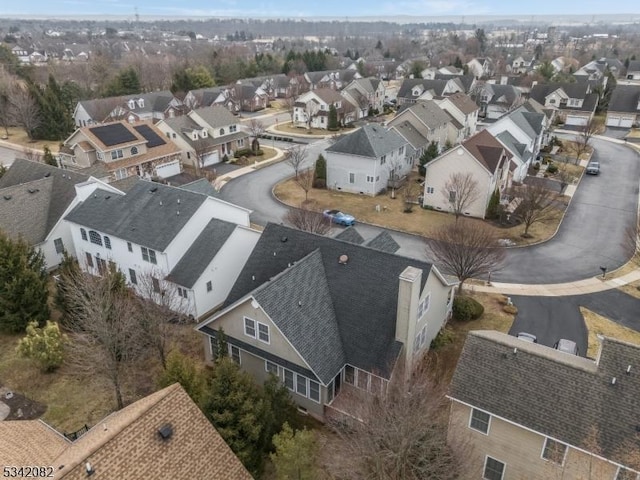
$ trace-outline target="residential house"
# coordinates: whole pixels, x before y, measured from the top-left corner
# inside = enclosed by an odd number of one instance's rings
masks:
[[[466,90],[463,84],[459,78],[444,80],[404,79],[397,93],[397,101],[399,106],[416,103],[423,100],[430,100],[443,97],[457,93],[462,93]]]
[[[480,106],[478,115],[487,121],[496,120],[519,105],[523,100],[520,91],[511,85],[505,85],[485,83],[477,97],[477,102]]]
[[[451,189],[449,182],[452,176],[456,174],[469,174],[477,184],[478,191],[476,199],[468,204],[467,208],[462,214],[474,217],[484,218],[492,195],[497,189],[502,195],[510,186],[513,165],[511,161],[512,155],[487,129],[476,134],[459,145],[445,152],[435,159],[426,164],[426,170],[423,201],[424,206],[443,211],[452,211],[452,205],[456,200],[457,191]]]
[[[115,120],[125,120],[131,123],[146,121],[156,122],[165,118],[171,118],[182,114],[183,108],[183,103],[168,91],[162,91],[143,94],[78,101],[73,114],[76,127],[83,127],[107,122]]]
[[[136,175],[145,178],[168,178],[182,172],[180,149],[173,143],[165,140],[162,132],[151,123],[130,124],[124,120],[112,123],[79,128],[65,140],[58,155],[58,161],[63,168],[84,171],[108,182]]]
[[[437,79],[437,75],[440,74],[457,76],[461,76],[464,74],[464,70],[451,65],[447,66],[441,67],[440,68],[434,67],[428,67],[424,69],[421,73],[421,78],[426,79]]]
[[[328,117],[329,111],[331,104],[336,109],[338,116],[338,123],[343,124],[353,122],[356,118],[356,106],[338,92],[329,88],[323,88],[308,91],[299,96],[294,103],[293,112],[293,127],[310,128],[328,129]]]
[[[469,94],[475,90],[476,83],[476,79],[473,75],[467,74],[468,75],[459,74],[443,73],[440,71],[435,74],[435,80],[455,80],[456,84],[461,85],[463,89],[463,92]]]
[[[526,59],[522,56],[518,56],[512,61],[511,66],[511,72],[519,75],[532,73],[535,69],[539,62],[533,57],[529,59]]]
[[[228,479],[251,480],[251,476],[214,427],[180,385],[176,383],[135,402],[109,415],[75,439],[69,438],[41,420],[17,420],[0,422],[0,459],[3,465],[40,465],[35,476],[69,480],[91,478],[98,480],[121,478],[143,478],[148,476],[157,479],[197,478],[204,480],[224,480]]]
[[[471,60],[467,63],[468,71],[476,77],[476,79],[485,78],[492,76],[494,72],[494,67],[493,62],[490,58],[486,57],[479,57]]]
[[[225,156],[232,157],[236,151],[250,147],[249,135],[241,128],[239,120],[224,107],[219,105],[200,108],[192,110],[186,115],[161,121],[156,126],[165,136],[178,146],[182,153],[182,162],[193,166],[204,167],[214,165],[222,161]]]
[[[195,89],[188,92],[183,101],[185,106],[189,109],[194,109],[203,107],[207,107],[215,105],[221,105],[223,106],[232,113],[236,113],[240,111],[240,107],[237,101],[232,98],[227,88],[223,87],[212,87],[208,88]]]
[[[304,74],[304,78],[309,90],[323,89],[342,90],[347,85],[354,80],[362,77],[357,70],[344,69],[342,70],[334,70],[311,72],[307,72]]]
[[[383,393],[393,375],[408,374],[449,316],[454,288],[433,265],[371,248],[274,224],[268,224],[228,297],[222,310],[199,324],[197,330],[204,334],[205,357],[209,363],[218,352],[216,339],[219,329],[224,330],[231,358],[262,382],[272,373],[282,381],[299,407],[321,421],[335,413],[350,413],[349,392]]]
[[[267,93],[270,101],[279,98],[288,98],[300,94],[300,78],[296,75],[275,74],[275,75],[263,76],[237,80],[236,84],[245,85],[252,85]]]
[[[388,130],[378,125],[366,125],[352,133],[341,138],[324,151],[327,168],[327,188],[337,190],[374,196],[388,188],[390,181],[396,181],[405,177],[413,169],[412,155],[407,155],[410,144],[394,130]]]
[[[31,63],[30,62],[30,58],[29,56],[31,52],[30,50],[21,46],[17,45],[11,48],[11,53],[15,56],[16,56],[20,63],[25,64]]]
[[[640,80],[640,60],[631,60],[627,69],[625,77],[626,80]]]
[[[603,57],[596,61],[599,63],[605,65],[605,70],[613,75],[613,77],[617,79],[624,70],[624,63],[617,58],[611,58]]]
[[[176,308],[197,318],[211,311],[223,303],[259,236],[259,232],[250,229],[248,210],[190,189],[172,187],[140,179],[126,194],[116,194],[99,188],[65,216],[65,220],[69,222],[78,260],[82,269],[94,274],[102,274],[109,263],[113,263],[126,277],[129,285],[141,294],[157,301],[166,294],[176,301]]]
[[[261,86],[256,86],[251,83],[236,84],[230,89],[232,98],[238,102],[241,111],[252,112],[262,110],[268,107],[270,96]]]
[[[572,74],[578,83],[588,83],[593,88],[597,87],[606,88],[608,78],[607,75],[607,67],[606,63],[602,63],[594,60],[586,64]]]
[[[453,145],[461,141],[462,125],[458,124],[452,117],[443,110],[432,100],[419,102],[402,109],[387,125],[406,139],[412,146],[419,157],[431,142],[435,142],[441,151],[447,142]]]
[[[587,125],[593,117],[599,98],[597,93],[592,93],[591,86],[587,83],[550,83],[548,84],[537,84],[532,87],[530,94],[530,98],[547,108],[555,110],[557,117],[567,125],[582,126]]]
[[[451,401],[448,437],[450,441],[464,442],[471,466],[482,470],[482,478],[504,480],[527,478],[606,479],[621,480],[637,478],[640,474],[631,458],[640,451],[637,433],[637,399],[640,394],[640,384],[637,373],[640,368],[640,346],[605,337],[601,339],[600,349],[595,360],[565,353],[540,344],[525,342],[507,334],[494,331],[472,331],[468,335],[451,383],[448,396]]]
[[[353,81],[342,90],[341,94],[350,101],[351,104],[357,106],[356,110],[357,118],[363,118],[369,116],[369,110],[382,111],[385,95],[385,88],[382,80],[375,78],[360,78]]]
[[[463,138],[473,135],[476,131],[478,119],[479,108],[473,100],[467,95],[463,93],[455,93],[446,97],[435,100],[439,107],[445,111],[462,126],[463,132]]]
[[[609,103],[606,118],[606,127],[612,127],[629,128],[640,125],[640,85],[617,85],[613,91]]]
[[[48,270],[53,270],[61,263],[64,251],[75,256],[75,251],[69,226],[63,220],[64,216],[76,206],[80,200],[77,189],[88,193],[98,186],[107,189],[112,188],[98,180],[85,174],[61,169],[44,164],[21,159],[16,159],[0,180],[0,230],[9,237],[15,239],[22,238],[30,245],[42,252]]]

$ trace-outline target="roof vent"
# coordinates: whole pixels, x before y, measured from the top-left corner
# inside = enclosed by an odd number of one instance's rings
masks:
[[[159,187],[155,186],[150,189],[150,193],[153,193],[157,191],[159,189],[157,188]]]
[[[10,195],[4,195],[4,199],[8,201],[9,200],[11,200],[12,196]]]
[[[161,199],[159,203],[161,207],[163,204],[162,200]]]
[[[162,440],[167,440],[172,436],[173,432],[173,428],[171,424],[167,423],[162,426],[158,429],[158,432]]]
[[[180,198],[177,199],[177,204],[180,204],[181,202]]]
[[[44,177],[50,177],[51,173],[52,172],[48,172],[44,174]]]
[[[631,372],[631,365],[628,365],[628,366],[626,370],[626,374],[629,375]]]
[[[281,238],[281,242],[284,243],[288,241],[288,237],[286,236],[282,236]]]
[[[300,307],[302,307],[302,303],[300,300],[298,303],[299,308]]]
[[[343,254],[342,256],[341,254],[338,260],[338,263],[344,265],[346,265],[347,264],[349,259],[347,255]]]
[[[87,475],[88,476],[94,475],[95,471],[90,463],[91,462],[86,462],[85,467]]]
[[[278,255],[277,254],[274,250],[273,255],[274,257]]]
[[[38,192],[40,190],[38,189],[28,189],[28,193],[33,194]]]
[[[177,212],[176,210],[176,215],[179,216],[180,214],[179,209]]]
[[[617,381],[616,377],[613,377],[611,381],[611,385],[615,385]]]
[[[255,281],[255,275],[252,275],[252,281]]]

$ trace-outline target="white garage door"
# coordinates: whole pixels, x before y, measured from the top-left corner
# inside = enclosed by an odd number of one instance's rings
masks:
[[[617,115],[608,115],[607,118],[606,125],[610,127],[616,127],[631,128],[633,125],[634,117],[630,117]]]
[[[180,164],[179,160],[177,160],[172,162],[156,166],[155,171],[156,169],[156,175],[161,178],[167,178],[181,173],[180,168]]]
[[[588,122],[588,117],[585,116],[567,115],[565,124],[568,125],[572,125],[583,126],[587,124]]]
[[[220,162],[219,154],[218,151],[216,151],[204,156],[202,160],[203,162],[203,166],[208,166],[216,164]]]

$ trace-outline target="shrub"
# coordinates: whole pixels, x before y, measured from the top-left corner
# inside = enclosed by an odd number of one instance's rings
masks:
[[[52,372],[63,364],[64,356],[64,349],[67,342],[67,337],[61,332],[57,323],[53,322],[47,321],[45,327],[39,328],[37,322],[30,322],[26,329],[27,335],[20,340],[16,349],[19,355],[33,360],[39,364],[40,368],[43,372]]]
[[[326,187],[326,181],[325,179],[317,178],[315,180],[314,179],[313,188],[320,189],[325,189]]]
[[[556,164],[550,163],[547,168],[547,172],[550,174],[554,174],[558,172],[558,167]]]
[[[538,171],[540,168],[540,164],[538,163],[534,163],[533,165],[533,169],[536,171]]]
[[[451,343],[455,340],[455,332],[451,329],[445,326],[439,331],[437,335],[432,341],[430,347],[432,349],[437,349],[447,345]]]
[[[466,296],[457,296],[454,300],[452,309],[454,318],[460,321],[468,321],[478,319],[484,312],[484,307],[473,298]]]
[[[222,157],[222,161],[223,163],[227,163],[229,160],[229,158],[227,154],[226,154]]]
[[[236,158],[240,158],[244,156],[249,156],[252,152],[253,151],[249,148],[243,148],[245,149],[240,149],[235,151],[234,156]]]
[[[515,315],[518,311],[517,307],[514,305],[504,305],[503,307],[503,311],[506,313]]]

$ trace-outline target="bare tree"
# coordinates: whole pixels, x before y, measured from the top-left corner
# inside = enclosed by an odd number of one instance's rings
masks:
[[[457,172],[459,173],[452,173],[449,177],[441,191],[445,199],[450,203],[452,212],[455,216],[457,222],[459,217],[479,198],[480,194],[478,183],[473,177],[471,173]]]
[[[1,65],[0,67],[0,128],[4,128],[4,137],[8,138],[9,134],[8,127],[13,125],[14,117],[13,107],[10,100],[13,86],[15,81],[9,73],[5,71]]]
[[[330,231],[331,227],[329,219],[325,218],[322,213],[314,211],[304,206],[301,208],[291,208],[287,213],[284,219],[297,229],[323,235],[327,234]]]
[[[265,130],[265,126],[260,120],[252,119],[249,124],[248,128],[251,135],[253,139],[251,146],[254,155],[258,155],[257,154],[260,148],[259,140],[259,136],[263,134]]]
[[[574,151],[576,158],[576,164],[579,164],[581,156],[589,151],[592,138],[600,131],[601,124],[593,118],[589,122],[580,129],[580,134],[575,137]]]
[[[480,221],[468,219],[463,220],[438,229],[432,240],[428,241],[427,256],[433,259],[435,263],[441,265],[445,272],[454,276],[459,280],[459,288],[462,292],[464,282],[469,279],[487,274],[500,268],[505,256],[504,249],[499,246],[497,235],[493,229]]]
[[[403,197],[404,201],[404,213],[411,213],[414,207],[418,202],[418,198],[421,192],[420,186],[415,182],[409,181],[406,185],[404,189]]]
[[[92,112],[94,121],[98,123],[119,120],[123,119],[126,113],[123,107],[122,107],[125,102],[125,97],[116,96],[118,97],[109,97],[95,100]]]
[[[305,159],[307,155],[307,148],[304,146],[298,145],[288,149],[286,152],[286,160],[287,164],[293,168],[295,175],[296,179],[298,179],[299,172]]]
[[[10,94],[10,100],[14,118],[17,125],[21,126],[25,131],[29,139],[33,141],[33,133],[41,123],[41,116],[39,108],[35,100],[27,90],[17,85]]]
[[[560,184],[560,194],[563,195],[566,188],[569,184],[573,183],[574,178],[567,170],[564,166],[558,170],[557,178]]]
[[[26,147],[23,147],[22,152],[22,154],[23,158],[31,161],[39,163],[43,163],[43,153],[42,153],[38,150]]]
[[[292,123],[294,119],[294,114],[296,99],[296,97],[292,96],[290,96],[286,98],[285,97],[284,102],[287,110],[290,116],[291,120]]]
[[[192,140],[191,143],[193,150],[194,161],[194,165],[198,174],[200,173],[200,169],[204,166],[204,160],[207,155],[211,153],[211,141],[209,138],[205,138],[198,136],[197,140]]]
[[[76,371],[91,378],[97,377],[109,382],[113,389],[118,410],[124,407],[123,393],[128,373],[132,364],[145,350],[143,331],[136,314],[136,301],[134,295],[126,288],[122,274],[105,268],[101,277],[78,271],[65,280],[65,296],[69,306],[68,325],[71,331],[70,353],[67,357]]]
[[[295,181],[305,193],[305,203],[308,202],[308,195],[309,191],[313,188],[313,186],[315,179],[315,172],[313,168],[309,169],[300,172]]]
[[[525,228],[522,236],[526,238],[530,237],[529,230],[531,226],[537,223],[553,219],[557,217],[558,211],[554,204],[555,194],[540,183],[526,184],[520,187],[514,188],[513,196],[520,198],[520,202],[515,210],[514,214],[522,219]]]

